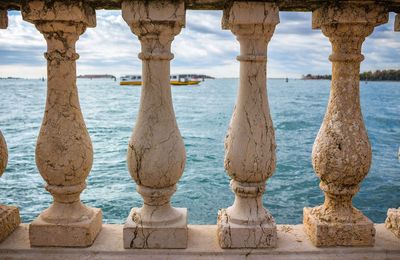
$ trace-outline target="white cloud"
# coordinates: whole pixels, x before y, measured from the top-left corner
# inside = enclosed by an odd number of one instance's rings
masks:
[[[174,73],[188,72],[203,73],[223,77],[237,77],[239,68],[236,58],[239,52],[239,45],[232,32],[221,29],[222,11],[187,11],[186,26],[173,42],[172,51],[176,54],[170,69]],[[294,13],[280,12],[281,20],[269,45],[268,73],[269,77],[297,77],[307,73],[315,73],[326,74],[330,73],[331,67],[328,57],[331,51],[329,40],[318,30],[311,30],[311,13]],[[78,62],[78,74],[107,73],[118,75],[140,73],[141,69],[141,63],[137,56],[140,51],[140,43],[122,18],[120,11],[97,11],[97,27],[88,29],[77,43],[77,50],[80,55]],[[19,13],[13,12],[10,16],[10,25],[8,29],[0,31],[0,76],[40,77],[45,76],[46,71],[43,53],[47,49],[43,37],[32,24],[23,21]],[[368,70],[390,68],[399,68],[398,62],[400,57],[400,33],[393,32],[393,14],[390,23],[377,28],[364,44],[363,52],[366,58],[362,65],[362,70]]]

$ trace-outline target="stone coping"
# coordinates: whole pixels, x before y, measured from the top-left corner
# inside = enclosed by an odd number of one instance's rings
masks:
[[[87,248],[54,248],[30,247],[28,237],[28,224],[21,224],[13,234],[0,244],[0,259],[134,259],[235,259],[294,259],[298,260],[305,259],[344,259],[400,259],[400,239],[397,238],[381,224],[375,224],[376,232],[376,241],[374,247],[349,247],[317,248],[308,240],[303,230],[303,225],[278,225],[278,247],[274,249],[221,249],[218,244],[216,232],[216,225],[189,225],[189,236],[187,249],[123,249],[122,233],[123,225],[109,224],[104,224],[101,232],[92,246]]]
[[[325,0],[258,0],[252,0],[255,1],[274,2],[278,4],[280,11],[313,11],[320,6],[333,1]],[[222,10],[228,1],[226,0],[184,0],[187,9],[202,10]],[[379,4],[387,7],[389,11],[396,12],[400,12],[400,0],[367,0],[342,0],[339,2],[348,2],[371,3],[375,2]],[[121,4],[122,0],[83,0],[97,9],[121,9]],[[5,6],[12,9],[19,9],[19,5],[24,0],[0,0],[0,6],[4,5]],[[247,0],[238,0],[240,1],[247,2]]]

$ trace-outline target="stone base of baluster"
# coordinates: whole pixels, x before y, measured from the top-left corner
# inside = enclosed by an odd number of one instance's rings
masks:
[[[1,242],[6,238],[19,226],[20,222],[20,218],[19,211],[17,207],[11,206],[0,205],[0,242]]]
[[[102,228],[102,213],[101,209],[91,208],[94,212],[93,216],[89,219],[74,223],[49,223],[42,219],[41,215],[29,225],[29,237],[31,246],[44,247],[86,247],[91,246]]]
[[[387,216],[387,218],[385,222],[385,227],[395,234],[399,239],[400,237],[400,208],[397,209],[391,208],[392,209],[388,209]]]
[[[133,208],[131,211],[123,228],[123,240],[124,248],[129,249],[129,248],[168,249],[181,249],[187,248],[188,235],[187,220],[187,208],[176,208],[174,209],[180,212],[181,218],[173,223],[159,223],[151,225],[147,225],[134,222],[135,215],[140,215],[140,208]]]
[[[306,233],[313,244],[318,247],[343,246],[373,246],[375,241],[375,230],[373,222],[364,215],[362,219],[355,222],[343,223],[335,222],[329,223],[321,220],[317,211],[316,208],[303,208],[303,221],[305,233]]]
[[[268,213],[269,218],[263,223],[257,225],[255,224],[237,224],[231,222],[228,214],[225,209],[221,209],[218,213],[217,226],[217,231],[219,244],[221,248],[272,248],[277,246],[277,230],[275,222],[273,218]]]

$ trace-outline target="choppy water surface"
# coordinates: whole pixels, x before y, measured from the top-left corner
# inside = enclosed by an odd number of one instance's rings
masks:
[[[236,97],[238,79],[219,79],[205,81],[200,86],[184,87],[173,87],[174,105],[178,123],[186,146],[187,160],[185,171],[179,183],[178,190],[173,197],[173,206],[189,208],[189,222],[193,224],[216,224],[217,209],[232,205],[233,195],[229,187],[229,179],[223,169],[224,147],[223,143]],[[274,216],[278,223],[302,223],[302,207],[321,204],[324,196],[318,187],[318,182],[311,165],[311,149],[324,115],[329,93],[329,81],[313,81],[291,80],[288,84],[281,80],[269,80],[268,85],[271,111],[276,131],[278,164],[275,174],[268,180],[264,203]],[[140,88],[127,86],[121,87],[115,82],[107,80],[79,80],[78,85],[82,110],[94,147],[94,164],[88,179],[88,186],[81,198],[87,205],[102,208],[105,223],[123,223],[131,207],[141,205],[142,201],[127,170],[126,157],[127,145],[138,111]],[[0,202],[6,204],[15,204],[19,207],[24,222],[29,222],[50,205],[52,198],[44,189],[44,182],[37,170],[34,158],[35,144],[43,115],[46,91],[44,82],[31,80],[22,81],[0,80],[0,127],[7,141],[9,150],[9,164],[6,172],[0,180]],[[364,117],[373,149],[373,161],[371,169],[353,203],[375,222],[384,222],[387,208],[400,206],[400,163],[397,157],[400,141],[400,83],[392,82],[361,83],[361,99]]]

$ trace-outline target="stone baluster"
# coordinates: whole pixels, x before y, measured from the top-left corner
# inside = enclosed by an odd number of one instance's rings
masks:
[[[345,4],[341,6],[327,6],[313,11],[313,29],[320,28],[329,39],[332,45],[332,54],[330,58],[332,65],[332,74],[331,91],[327,111],[317,137],[313,146],[312,161],[315,172],[320,179],[320,188],[325,194],[325,201],[323,205],[312,208],[304,208],[304,229],[315,246],[372,246],[374,242],[375,229],[372,221],[367,218],[362,212],[353,207],[352,198],[358,192],[360,184],[367,174],[371,163],[371,147],[369,142],[360,107],[359,80],[360,64],[364,57],[361,53],[362,44],[367,36],[371,34],[375,26],[387,22],[388,18],[387,12],[382,7]]]
[[[254,248],[275,247],[277,243],[277,234],[275,221],[269,212],[263,207],[262,196],[265,190],[266,180],[271,177],[275,169],[276,162],[274,129],[270,114],[266,86],[266,76],[267,46],[279,21],[279,11],[276,5],[269,3],[245,2],[234,2],[230,8],[224,10],[224,15],[222,25],[224,29],[230,29],[236,36],[240,44],[240,54],[237,58],[240,63],[240,85],[236,104],[225,141],[225,168],[231,179],[231,187],[235,195],[235,200],[232,206],[226,209],[221,209],[218,214],[218,235],[219,243],[222,248]]]
[[[386,228],[393,232],[399,239],[400,237],[400,208],[394,209],[396,208],[390,208],[392,209],[388,209],[387,216],[385,223]],[[395,18],[394,30],[396,31],[400,31],[400,14],[397,14]]]
[[[141,42],[142,50],[138,57],[142,60],[142,75],[143,83],[141,97],[140,108],[135,127],[129,143],[128,152],[128,167],[131,175],[137,184],[137,190],[145,200],[142,208],[133,208],[128,217],[123,230],[124,248],[187,248],[187,209],[170,207],[170,198],[176,190],[176,184],[183,173],[186,157],[184,144],[177,125],[172,102],[170,82],[170,62],[173,58],[171,51],[171,44],[174,38],[181,30],[185,23],[185,9],[183,1],[123,1],[122,6],[122,13],[124,19]]]
[[[10,206],[0,205],[0,243],[6,238],[18,227],[20,223],[20,219],[19,212],[18,208],[14,206]],[[0,130],[0,178],[5,170],[7,165],[8,155],[6,142]]]
[[[14,206],[10,206],[0,205],[0,242],[6,238],[19,226],[20,222],[20,217],[18,208]],[[6,142],[0,130],[0,178],[5,171],[7,164],[8,158],[8,154]],[[7,29],[8,25],[7,9],[1,9],[0,5],[0,29]]]
[[[93,150],[89,134],[86,128],[80,107],[76,83],[76,61],[79,56],[76,52],[75,45],[80,35],[85,31],[86,27],[94,27],[96,22],[95,11],[82,1],[73,1],[69,2],[55,1],[42,1],[29,1],[22,6],[22,14],[24,19],[35,24],[37,29],[44,35],[47,43],[47,50],[46,54],[48,78],[46,108],[36,147],[36,163],[41,175],[47,183],[46,188],[54,198],[53,204],[39,215],[30,225],[29,230],[30,242],[32,246],[48,246],[81,247],[90,246],[102,228],[102,213],[100,209],[90,208],[80,202],[80,195],[86,186],[86,179],[91,169],[93,160]]]

